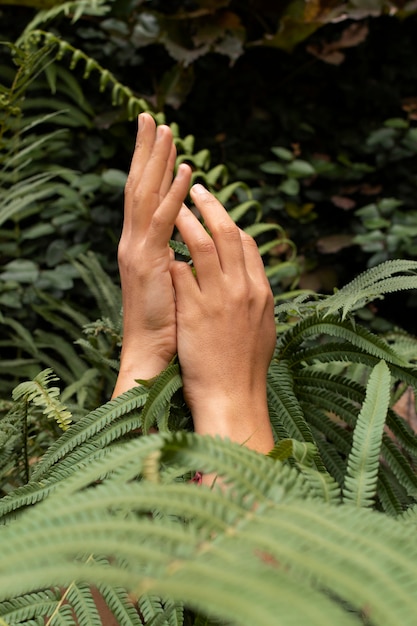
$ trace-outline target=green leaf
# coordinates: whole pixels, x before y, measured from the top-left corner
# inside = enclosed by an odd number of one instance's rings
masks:
[[[110,186],[123,189],[127,180],[127,174],[123,171],[114,168],[110,168],[102,172],[102,176],[103,182]]]
[[[0,278],[4,281],[14,281],[20,283],[27,283],[32,284],[39,278],[39,266],[34,262],[27,259],[14,259],[5,265],[5,270],[0,274]]]
[[[290,178],[281,183],[278,188],[279,190],[289,196],[295,196],[299,193],[300,189],[300,185],[297,179],[293,178]]]
[[[294,157],[293,153],[289,150],[287,148],[281,147],[277,146],[279,147],[272,147],[271,150],[275,156],[285,161],[292,161]]]
[[[379,460],[382,443],[382,438],[390,397],[390,372],[385,361],[381,360],[374,368],[369,378],[365,399],[358,417],[353,436],[352,447],[348,458],[347,469],[343,491],[344,502],[350,502],[360,507],[371,507],[374,503],[378,476]]]
[[[277,161],[270,161],[263,163],[259,166],[261,170],[262,171],[269,174],[277,174],[281,175],[286,173],[286,168],[282,165],[281,164],[276,162]]]
[[[299,178],[304,178],[312,176],[315,174],[315,169],[311,164],[306,161],[299,159],[294,159],[287,167],[287,174],[292,177]]]

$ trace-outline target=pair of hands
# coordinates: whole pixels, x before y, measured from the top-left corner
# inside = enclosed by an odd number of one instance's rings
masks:
[[[194,185],[190,192],[191,199],[202,216],[210,234],[184,203],[191,181],[191,168],[181,163],[174,178],[176,151],[170,129],[164,125],[157,127],[149,114],[144,113],[140,115],[136,145],[125,190],[124,222],[118,252],[123,304],[123,341],[119,373],[113,397],[132,387],[137,379],[149,379],[161,372],[177,352],[181,367],[184,396],[191,410],[196,432],[224,435],[266,453],[274,446],[266,402],[266,377],[276,340],[272,294],[256,244],[253,239],[237,227],[220,203],[202,185]],[[191,253],[196,274],[187,263],[176,261],[168,244],[176,225]]]

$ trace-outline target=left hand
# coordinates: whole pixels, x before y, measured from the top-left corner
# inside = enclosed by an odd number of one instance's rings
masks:
[[[125,190],[124,222],[118,249],[118,259],[122,290],[123,312],[123,341],[120,363],[120,370],[113,397],[133,386],[136,379],[149,379],[161,372],[173,357],[177,351],[176,332],[176,315],[174,295],[170,266],[173,261],[173,253],[169,245],[177,215],[188,192],[192,170],[185,164],[180,166],[174,181],[173,174],[176,157],[176,152],[170,128],[164,124],[157,128],[153,119],[148,113],[139,115],[139,126],[135,149]]]

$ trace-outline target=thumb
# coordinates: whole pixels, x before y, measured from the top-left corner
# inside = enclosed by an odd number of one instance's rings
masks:
[[[198,283],[193,273],[193,270],[188,263],[181,261],[172,261],[170,265],[170,271],[175,293],[177,304],[186,306],[187,301],[194,299],[198,295],[199,289]]]

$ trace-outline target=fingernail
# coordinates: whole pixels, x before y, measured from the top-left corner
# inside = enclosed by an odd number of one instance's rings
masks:
[[[204,194],[208,193],[205,187],[202,185],[198,183],[193,185],[192,189],[195,193],[200,194]]]
[[[178,179],[182,178],[185,174],[187,170],[186,171],[186,166],[185,166],[182,164],[181,163],[178,167],[176,177]]]

